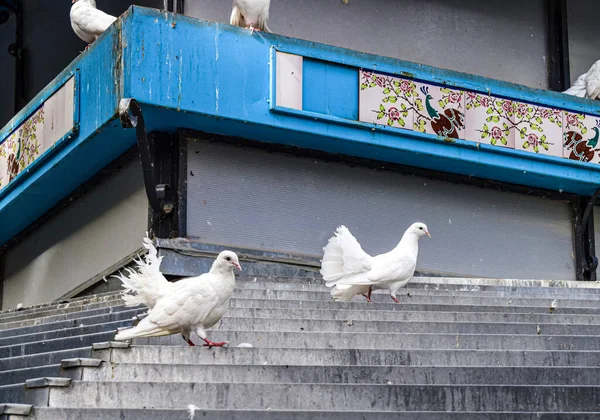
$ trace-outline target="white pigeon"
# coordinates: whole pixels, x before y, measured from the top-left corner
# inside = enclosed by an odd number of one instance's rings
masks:
[[[196,346],[190,339],[190,333],[195,332],[209,347],[226,345],[226,342],[213,342],[207,338],[206,330],[216,324],[226,312],[235,286],[234,268],[241,269],[237,255],[231,251],[222,251],[213,263],[209,272],[197,277],[186,278],[174,283],[169,283],[159,271],[160,259],[156,257],[156,250],[149,240],[144,244],[150,251],[144,262],[138,262],[138,272],[122,283],[126,289],[138,294],[123,297],[127,305],[145,303],[150,309],[148,316],[142,319],[137,326],[117,333],[114,340],[126,340],[136,337],[148,337],[169,335],[180,333],[190,346]],[[145,279],[147,284],[141,285]]]
[[[107,28],[115,22],[117,18],[102,11],[97,9],[95,0],[72,0],[72,5],[70,13],[71,24],[74,31],[79,38],[88,43],[87,49],[91,43],[95,41]]]
[[[389,252],[372,257],[364,251],[356,239],[345,226],[340,226],[324,248],[324,256],[322,262],[321,273],[328,287],[333,287],[330,294],[335,300],[344,301],[350,301],[356,294],[364,294],[369,303],[372,290],[377,289],[389,290],[391,297],[396,303],[400,303],[395,295],[398,289],[405,286],[413,276],[416,266],[418,254],[418,240],[425,235],[430,236],[427,226],[419,222],[411,225],[405,232],[398,245]]]
[[[581,75],[570,88],[563,92],[563,93],[579,97],[593,99],[600,99],[600,60],[592,65],[588,72]]]
[[[251,34],[255,31],[262,31],[271,32],[267,25],[269,14],[270,0],[234,0],[229,24],[250,29]]]

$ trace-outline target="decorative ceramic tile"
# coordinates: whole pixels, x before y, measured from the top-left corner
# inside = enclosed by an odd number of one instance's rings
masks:
[[[487,95],[466,91],[465,94],[465,107],[466,111],[465,122],[465,139],[468,140],[500,146],[514,148],[515,142],[515,132],[511,130],[514,111],[514,104],[509,100],[499,98]]]
[[[276,105],[301,110],[302,108],[302,82],[303,58],[302,56],[279,52],[276,52]]]
[[[392,127],[408,129],[412,129],[414,116],[416,92],[416,84],[410,80],[389,76],[362,70],[360,70],[359,121],[386,125]]]
[[[563,153],[562,140],[562,111],[557,109],[552,109],[526,103],[514,102],[513,126],[516,134],[515,149],[529,151],[536,153],[555,156],[562,157]]]
[[[598,142],[600,135],[600,117],[563,111],[563,156],[569,159],[586,162],[600,163],[600,149],[598,146]]]
[[[7,168],[7,156],[5,148],[6,143],[8,142],[3,142],[0,146],[0,189],[1,189],[8,183]]]
[[[465,106],[464,91],[460,90],[452,90],[448,88],[416,82],[416,93],[413,130],[450,138],[465,139]]]

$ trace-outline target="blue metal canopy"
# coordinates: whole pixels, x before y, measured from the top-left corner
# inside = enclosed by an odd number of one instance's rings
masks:
[[[8,183],[0,164],[0,244],[4,244],[79,186],[136,143],[135,131],[124,129],[119,120],[119,102],[125,98],[133,98],[141,105],[147,131],[171,131],[183,127],[212,133],[365,158],[544,189],[589,196],[600,187],[600,168],[597,164],[493,145],[474,138],[466,139],[422,132],[409,126],[400,129],[392,118],[373,122],[360,117],[361,77],[377,74],[400,86],[402,81],[502,98],[532,106],[596,118],[600,113],[599,103],[565,95],[407,62],[265,33],[250,35],[249,30],[133,6],[84,53],[75,60],[0,132],[0,146],[4,145],[5,160],[12,153],[13,172]],[[15,142],[35,127],[44,132],[44,143],[38,153],[24,158]],[[50,133],[43,124],[49,118],[60,119],[63,129]],[[559,135],[549,140],[562,144],[562,127]],[[396,116],[391,108],[385,108],[386,115]]]

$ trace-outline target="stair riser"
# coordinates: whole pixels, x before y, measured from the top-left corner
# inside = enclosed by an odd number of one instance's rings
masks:
[[[92,352],[91,347],[83,347],[79,348],[72,348],[67,350],[55,351],[44,353],[0,359],[0,374],[4,371],[18,369],[56,364],[58,364],[64,359],[80,357],[92,357]]]
[[[598,385],[600,374],[600,368],[539,368],[455,367],[409,367],[389,366],[385,367],[367,366],[295,366],[291,365],[265,366],[256,365],[246,366],[224,365],[138,365],[117,364],[98,368],[84,368],[82,379],[88,381],[180,382],[243,383],[320,383],[347,384],[402,384],[406,385],[419,384],[435,385],[444,384],[489,384],[534,385],[538,384],[559,385]]]
[[[567,351],[547,352],[543,351],[533,352],[513,351],[441,350],[356,350],[312,349],[308,351],[299,348],[289,349],[233,348],[208,349],[201,347],[172,347],[145,346],[113,351],[111,360],[116,363],[189,364],[275,365],[362,365],[385,366],[508,366],[516,367],[525,366],[588,366],[595,367],[600,366],[600,352],[587,352]]]
[[[512,410],[567,411],[571,410],[590,411],[600,410],[600,387],[546,387],[496,386],[350,385],[298,384],[290,385],[268,384],[218,384],[192,383],[184,384],[124,382],[75,382],[75,386],[61,389],[50,388],[49,407],[110,408],[178,408],[196,403],[208,408],[229,409],[358,410],[404,411],[408,410],[449,411],[503,411]]]
[[[114,330],[109,332],[105,332],[81,336],[63,338],[31,343],[27,343],[23,345],[13,345],[0,348],[0,358],[23,356],[41,353],[51,352],[60,350],[90,346],[94,343],[99,342],[108,341],[114,339],[115,334]]]

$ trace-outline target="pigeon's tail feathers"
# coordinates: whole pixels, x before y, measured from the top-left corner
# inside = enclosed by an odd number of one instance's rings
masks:
[[[345,226],[340,226],[324,248],[324,255],[322,260],[321,273],[328,287],[332,287],[340,279],[369,271],[372,265],[372,257],[362,250],[361,246],[356,239]]]
[[[362,286],[349,286],[351,287],[338,286],[336,285],[331,291],[331,296],[334,300],[339,301],[345,301],[343,302],[352,301],[353,297],[359,294],[364,294],[368,292],[368,287]]]
[[[147,322],[147,318],[142,320],[138,325],[132,328],[120,331],[115,335],[115,340],[120,341],[126,340],[138,337],[155,337],[169,335],[176,332],[164,329],[157,325],[153,323]]]
[[[122,282],[122,286],[125,290],[122,296],[126,306],[135,306],[143,304],[152,309],[160,297],[164,296],[172,284],[168,281],[160,271],[160,265],[163,257],[158,257],[157,251],[150,239],[147,236],[143,241],[143,246],[149,251],[146,255],[136,260],[136,265],[135,269],[127,269],[128,275],[120,274],[114,276]]]

